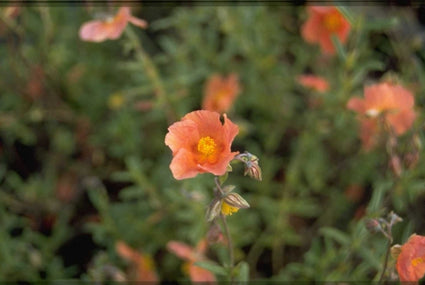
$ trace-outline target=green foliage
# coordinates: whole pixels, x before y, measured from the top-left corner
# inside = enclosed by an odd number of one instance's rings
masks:
[[[78,35],[79,27],[98,13],[107,11],[108,7],[40,7],[22,7],[16,17],[7,18],[3,7],[0,13],[0,55],[2,59],[0,87],[0,281],[29,281],[75,279],[87,282],[132,279],[132,263],[116,250],[116,242],[123,241],[140,254],[152,257],[159,279],[186,282],[190,279],[181,269],[184,262],[167,249],[168,241],[181,241],[194,248],[211,230],[212,223],[206,223],[205,212],[213,197],[214,175],[206,174],[180,181],[174,179],[169,168],[173,153],[163,144],[168,127],[187,113],[201,108],[205,84],[212,74],[238,74],[242,91],[226,115],[241,128],[231,148],[235,151],[249,151],[257,156],[262,170],[262,182],[243,176],[243,164],[234,164],[231,174],[219,178],[228,185],[236,185],[236,190],[251,206],[226,218],[235,250],[235,268],[229,270],[227,247],[222,243],[211,243],[204,254],[207,258],[195,264],[214,273],[219,281],[230,277],[241,284],[254,280],[289,281],[359,281],[378,280],[383,267],[387,239],[365,231],[364,218],[378,218],[393,210],[405,220],[393,228],[394,243],[403,244],[411,233],[424,234],[425,167],[423,157],[423,116],[425,83],[423,27],[417,23],[412,8],[347,6],[339,8],[353,26],[346,44],[334,36],[335,56],[323,56],[319,46],[305,42],[301,35],[301,27],[308,17],[305,7],[285,5],[234,5],[222,6],[132,7],[132,15],[149,20],[146,31],[129,24],[119,39],[95,43],[82,41]],[[397,176],[389,165],[390,153],[385,141],[367,152],[362,148],[356,114],[345,107],[350,97],[362,96],[364,86],[392,78],[414,92],[417,115],[413,128],[398,138],[396,152],[404,159],[401,175]],[[329,90],[322,93],[300,86],[296,77],[307,73],[322,76],[329,82]],[[387,279],[394,275],[394,260],[390,260]]]

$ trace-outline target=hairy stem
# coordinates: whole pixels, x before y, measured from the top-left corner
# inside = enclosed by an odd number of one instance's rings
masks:
[[[389,255],[391,247],[392,241],[392,239],[389,239],[385,257],[384,266],[384,267],[379,280],[378,283],[378,284],[382,284],[386,270],[387,268]]]
[[[226,219],[226,217],[222,214],[220,214],[220,217],[222,221],[224,229],[224,232],[226,236],[228,247],[229,253],[230,271],[231,272],[233,271],[234,263],[234,256],[232,240],[230,234],[230,233]],[[233,278],[230,275],[230,277],[231,282]]]

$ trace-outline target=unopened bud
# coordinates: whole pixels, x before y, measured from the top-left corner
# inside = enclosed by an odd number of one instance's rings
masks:
[[[403,221],[403,219],[396,214],[392,211],[391,211],[388,216],[388,217],[390,220],[390,225],[393,225],[399,222]]]
[[[222,189],[225,195],[226,194],[227,194],[233,191],[236,187],[237,186],[232,185],[228,185],[222,188]]]
[[[250,206],[247,201],[238,194],[236,193],[230,193],[224,197],[224,201],[228,204],[233,207],[240,208],[249,208]]]
[[[390,248],[391,256],[395,259],[397,259],[399,255],[401,252],[401,246],[398,244],[395,245]]]
[[[244,175],[248,175],[251,177],[260,181],[262,180],[262,172],[260,167],[258,163],[259,161],[258,157],[248,152],[246,152],[237,156],[237,159],[245,163],[245,168]]]
[[[221,205],[222,201],[219,199],[214,199],[210,204],[207,210],[206,217],[207,221],[209,222],[211,221],[220,214],[221,209]]]
[[[367,219],[365,222],[365,226],[368,231],[373,234],[374,234],[382,230],[382,228],[379,222],[375,219]]]

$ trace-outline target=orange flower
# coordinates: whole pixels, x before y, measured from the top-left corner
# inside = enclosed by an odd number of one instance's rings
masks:
[[[141,28],[147,28],[147,22],[141,19],[132,16],[129,7],[121,7],[116,15],[105,20],[96,20],[90,21],[82,25],[79,32],[80,38],[85,41],[100,42],[108,39],[113,40],[119,38],[129,22]]]
[[[173,159],[170,166],[174,178],[179,180],[194,177],[199,173],[211,173],[219,176],[225,173],[229,162],[240,152],[231,152],[231,143],[239,131],[238,126],[232,123],[224,113],[224,123],[220,122],[220,113],[204,110],[198,110],[187,114],[180,121],[173,124],[168,128],[168,132],[165,137],[165,143],[172,151],[173,155]]]
[[[355,97],[350,99],[347,104],[347,108],[355,111],[360,114],[361,126],[361,138],[364,146],[368,149],[375,143],[374,135],[379,131],[378,118],[381,116],[386,124],[394,131],[396,135],[400,135],[406,132],[412,125],[416,117],[415,111],[413,110],[414,104],[414,98],[411,92],[399,85],[395,85],[390,83],[381,83],[365,87],[364,92],[365,99]]]
[[[212,75],[206,84],[204,90],[204,99],[202,103],[202,109],[211,111],[215,111],[220,113],[228,111],[232,105],[234,101],[240,92],[240,88],[237,75],[233,73],[226,78],[221,76],[217,74]]]
[[[214,274],[207,270],[198,266],[194,265],[195,262],[207,260],[205,253],[207,249],[207,241],[203,238],[197,245],[195,249],[188,245],[184,243],[177,241],[169,241],[167,244],[168,251],[169,250],[180,258],[187,261],[183,266],[184,269],[189,276],[192,282],[217,282]]]
[[[305,87],[310,88],[319,92],[324,92],[328,91],[329,87],[329,85],[327,81],[323,78],[318,76],[310,75],[301,75],[297,77],[298,82]]]
[[[122,241],[118,241],[116,244],[116,250],[119,256],[128,261],[131,262],[132,268],[131,273],[132,281],[146,281],[153,282],[154,285],[158,282],[158,278],[154,269],[153,261],[151,257],[147,255],[144,255],[128,246],[127,244]]]
[[[302,27],[302,35],[305,40],[310,43],[319,43],[323,52],[330,55],[335,53],[335,48],[330,37],[335,34],[343,45],[346,41],[350,30],[350,24],[338,10],[335,6],[325,7],[310,6],[308,8],[309,18]]]
[[[401,247],[401,251],[398,257],[397,256],[396,268],[401,282],[415,282],[416,285],[420,279],[424,276],[425,272],[425,236],[413,234],[409,238],[407,242]]]

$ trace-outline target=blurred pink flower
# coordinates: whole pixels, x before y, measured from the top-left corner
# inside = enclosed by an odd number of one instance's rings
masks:
[[[205,253],[207,249],[207,243],[206,239],[202,239],[197,245],[196,248],[192,248],[192,247],[184,243],[177,241],[170,241],[166,244],[169,251],[170,251],[180,258],[186,261],[183,267],[188,274],[192,282],[209,282],[213,283],[217,281],[213,273],[205,269],[195,265],[195,263],[199,261],[203,261],[207,260]]]
[[[297,82],[305,87],[310,88],[319,92],[325,92],[329,90],[329,85],[327,81],[327,80],[322,77],[311,75],[301,75],[297,77]]]
[[[360,115],[359,118],[361,122],[361,137],[363,144],[366,149],[370,149],[375,144],[375,136],[379,131],[379,118],[381,117],[386,125],[397,135],[401,135],[407,131],[412,126],[416,116],[414,109],[414,98],[412,93],[408,90],[399,85],[386,82],[365,87],[364,92],[364,98],[352,97],[347,103],[347,108],[356,112]]]
[[[147,23],[146,21],[132,16],[129,7],[121,7],[116,15],[105,20],[96,20],[90,21],[82,25],[79,31],[79,35],[82,40],[86,41],[97,42],[101,42],[108,39],[114,40],[120,37],[125,28],[129,22],[141,28],[147,28]]]
[[[221,113],[226,112],[231,108],[236,98],[239,94],[241,90],[239,83],[237,74],[233,73],[226,78],[221,76],[217,74],[212,75],[208,80],[205,86],[204,91],[204,98],[202,104],[202,109]]]
[[[152,284],[157,284],[159,280],[156,273],[154,264],[151,256],[143,254],[129,247],[126,243],[122,241],[118,241],[115,246],[116,251],[120,257],[130,262],[131,264],[130,276],[132,281],[140,281],[149,282]]]
[[[332,6],[327,7],[325,6],[311,6],[307,8],[309,14],[309,18],[304,24],[301,29],[302,36],[308,43],[318,43],[325,54],[331,55],[335,53],[335,48],[331,39],[331,35],[336,35],[342,44],[346,43],[350,29],[350,24],[339,11],[336,7]]]

